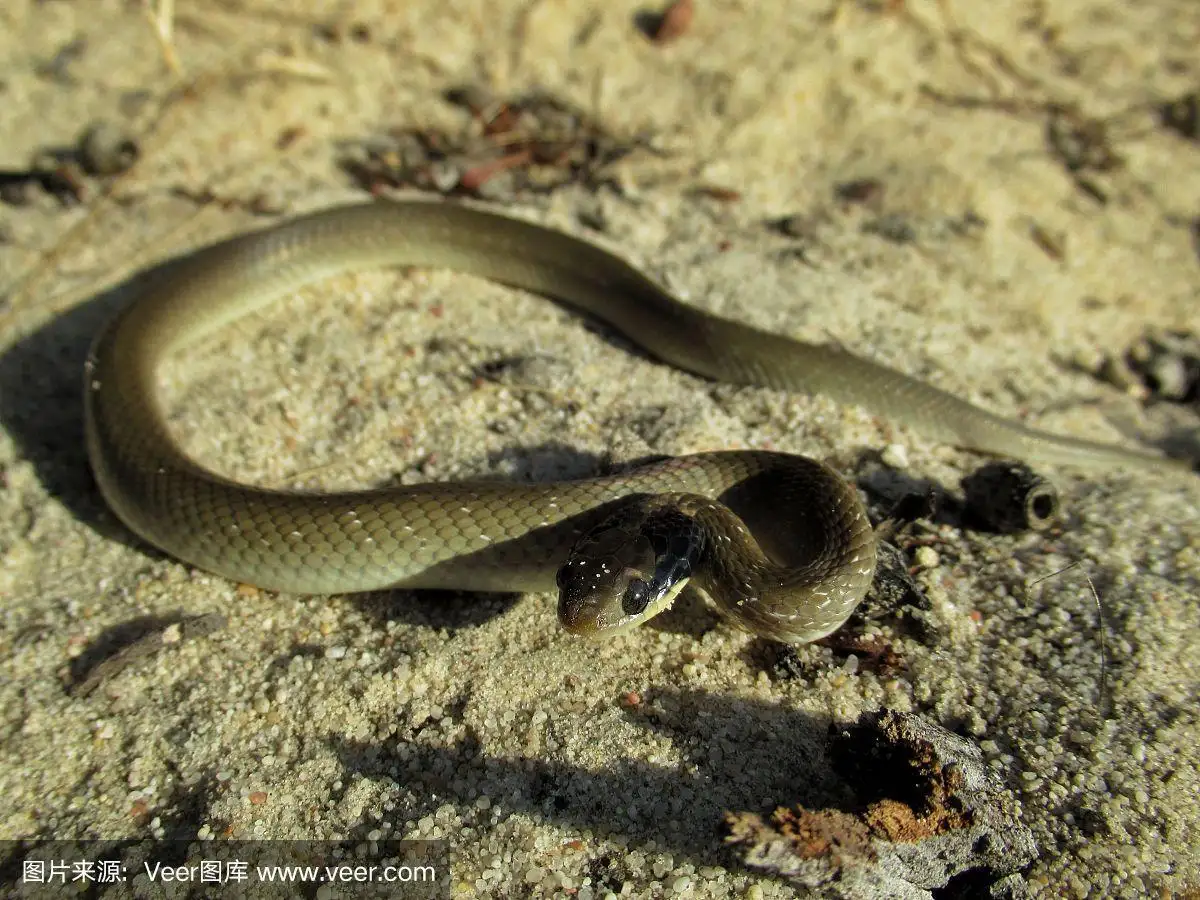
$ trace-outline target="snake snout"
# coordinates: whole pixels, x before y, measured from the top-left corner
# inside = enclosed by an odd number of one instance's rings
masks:
[[[597,542],[584,539],[572,552],[557,574],[556,580],[559,589],[558,618],[563,628],[572,634],[585,635],[606,634],[641,620],[653,598],[644,569],[634,561],[620,558],[640,555],[636,546],[627,545],[616,548],[624,553],[600,552]]]

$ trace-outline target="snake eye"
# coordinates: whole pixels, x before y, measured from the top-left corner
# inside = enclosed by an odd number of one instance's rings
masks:
[[[635,578],[630,581],[622,598],[622,611],[629,616],[636,616],[644,612],[651,600],[651,589],[645,580]]]

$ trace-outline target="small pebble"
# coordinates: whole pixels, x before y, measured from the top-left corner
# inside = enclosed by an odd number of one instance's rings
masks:
[[[1181,357],[1164,353],[1147,365],[1147,373],[1156,387],[1159,395],[1174,400],[1183,399],[1189,391],[1190,381],[1185,361]]]
[[[1153,395],[1175,402],[1186,401],[1200,395],[1200,342],[1194,334],[1180,331],[1150,331],[1134,342],[1127,350],[1124,361],[1127,367]]]
[[[693,0],[675,0],[662,13],[653,32],[652,38],[655,43],[661,45],[673,42],[687,32],[691,25],[694,14],[694,7]]]
[[[923,569],[932,569],[938,567],[940,563],[940,558],[937,552],[933,548],[926,546],[921,546],[915,551],[914,558],[917,565]]]
[[[79,160],[87,174],[104,176],[119,174],[129,169],[138,158],[140,152],[136,142],[117,126],[104,120],[90,125],[81,138],[78,150]]]
[[[894,469],[903,469],[907,468],[909,462],[906,447],[899,444],[889,444],[883,451],[881,455],[881,461],[886,465]]]

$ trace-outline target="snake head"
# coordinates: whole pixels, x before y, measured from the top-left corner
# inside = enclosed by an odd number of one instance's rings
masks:
[[[558,617],[561,625],[572,634],[602,637],[638,625],[668,608],[690,578],[697,546],[691,521],[680,514],[659,508],[657,504],[647,507],[635,504],[609,517],[579,539],[557,574],[559,592]]]

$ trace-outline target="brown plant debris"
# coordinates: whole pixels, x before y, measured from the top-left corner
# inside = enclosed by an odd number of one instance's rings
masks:
[[[973,744],[916,715],[887,710],[863,716],[855,725],[831,728],[829,751],[833,768],[858,798],[850,809],[808,809],[799,804],[778,807],[767,820],[752,812],[726,813],[727,842],[739,846],[748,865],[783,875],[806,887],[822,889],[827,896],[858,897],[882,891],[896,897],[929,897],[932,890],[969,881],[973,886],[1015,874],[1038,854],[1030,831],[1021,822],[1019,808]]]
[[[581,183],[594,188],[611,182],[613,165],[637,150],[648,148],[645,139],[618,139],[584,111],[549,94],[533,93],[511,98],[496,98],[483,87],[469,86],[448,91],[446,101],[464,110],[470,118],[464,128],[453,132],[424,128],[394,129],[381,138],[348,150],[341,165],[361,187],[373,193],[391,189],[412,188],[440,193],[495,198],[526,192],[547,193],[568,183]]]

